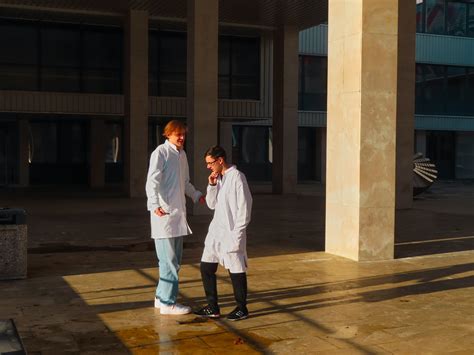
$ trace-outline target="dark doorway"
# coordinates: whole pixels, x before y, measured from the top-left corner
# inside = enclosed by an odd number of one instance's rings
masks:
[[[454,179],[455,177],[454,173],[455,167],[455,132],[449,131],[427,131],[427,147],[426,156],[432,160],[436,164],[438,171],[438,178],[444,180]]]
[[[6,186],[16,184],[18,183],[19,158],[18,129],[16,122],[0,122],[0,186]]]
[[[73,120],[65,119],[61,120],[30,121],[31,132],[30,139],[30,184],[88,184],[88,152],[89,128],[86,120]]]
[[[317,150],[320,144],[318,140],[317,128],[313,127],[298,127],[298,182],[320,180],[320,168],[316,165],[320,165],[320,161],[316,156],[321,153]]]
[[[272,128],[267,126],[255,126],[233,125],[232,134],[232,160],[242,172],[244,172],[248,180],[253,182],[262,181],[272,181]]]

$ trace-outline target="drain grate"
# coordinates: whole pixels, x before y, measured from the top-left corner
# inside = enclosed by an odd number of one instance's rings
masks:
[[[14,323],[12,319],[6,320],[0,320],[0,354],[5,355],[26,355],[24,348]]]

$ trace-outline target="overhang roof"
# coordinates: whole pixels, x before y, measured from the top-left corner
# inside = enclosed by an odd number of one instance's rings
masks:
[[[148,11],[151,20],[164,20],[168,19],[182,22],[186,20],[187,0],[45,0],[41,1],[27,0],[0,0],[0,12],[6,16],[23,17],[35,17],[47,20],[60,18],[65,19],[84,20],[92,17],[112,20],[124,16],[130,9]],[[246,25],[265,28],[274,28],[284,25],[296,26],[300,30],[317,25],[327,20],[327,0],[219,0],[219,23]]]

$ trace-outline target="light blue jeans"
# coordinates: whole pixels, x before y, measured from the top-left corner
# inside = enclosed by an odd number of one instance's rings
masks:
[[[175,304],[178,296],[178,285],[179,279],[178,274],[181,264],[183,245],[183,236],[179,237],[162,239],[155,239],[155,247],[158,259],[159,273],[159,279],[156,291],[156,297],[163,303],[169,305]]]

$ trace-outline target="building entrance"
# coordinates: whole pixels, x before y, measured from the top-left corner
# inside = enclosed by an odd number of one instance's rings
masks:
[[[19,164],[18,151],[19,147],[18,142],[18,129],[15,122],[1,122],[0,125],[0,186],[7,186],[17,184],[18,182]]]
[[[85,120],[75,120],[66,119],[62,120],[52,120],[30,121],[30,127],[31,131],[29,144],[30,148],[30,184],[87,184],[89,167],[88,162],[88,156],[89,126]]]

